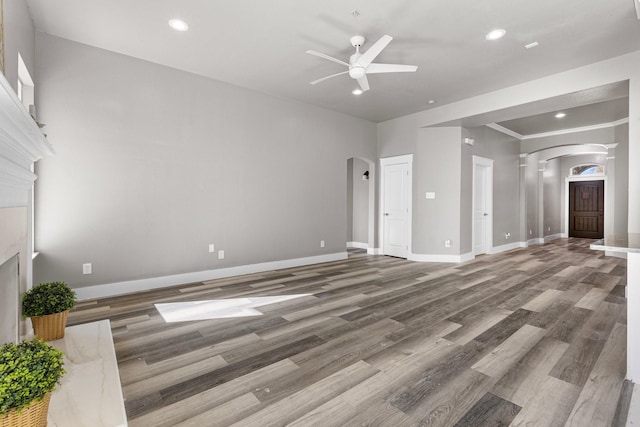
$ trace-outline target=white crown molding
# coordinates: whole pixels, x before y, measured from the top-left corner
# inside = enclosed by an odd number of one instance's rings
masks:
[[[339,252],[330,254],[301,258],[246,265],[166,276],[83,287],[75,289],[78,301],[116,296],[148,290],[180,285],[242,275],[322,263],[347,259],[347,252]]]
[[[613,127],[629,122],[629,117],[623,119],[612,122],[582,127],[566,129],[536,134],[524,135],[522,138],[522,140],[555,136],[568,134],[589,131]]]
[[[490,124],[486,124],[486,126],[497,131],[510,136],[517,138],[519,140],[523,140],[524,136],[516,132],[504,127],[499,125],[496,123],[488,123]]]
[[[554,136],[574,133],[594,130],[618,126],[630,122],[628,117],[613,122],[605,123],[589,126],[559,130],[535,134],[523,135],[495,123],[486,124],[486,126],[502,133],[516,138],[520,140],[524,140],[538,138]],[[640,0],[635,0],[637,4]]]
[[[640,19],[640,0],[634,0],[635,10],[636,10],[637,18]]]

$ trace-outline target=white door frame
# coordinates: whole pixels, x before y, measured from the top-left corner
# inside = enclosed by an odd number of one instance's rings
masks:
[[[413,196],[412,187],[412,170],[413,154],[397,156],[380,159],[380,187],[379,210],[379,231],[380,253],[384,255],[384,229],[385,177],[385,167],[390,165],[401,164],[408,164],[408,169],[407,191],[408,193],[407,203],[408,205],[406,234],[405,239],[407,243],[407,259],[412,255],[412,200]]]
[[[472,171],[472,213],[471,217],[472,221],[472,252],[475,257],[475,220],[474,216],[475,212],[475,198],[476,166],[487,167],[487,172],[485,177],[486,181],[486,191],[485,195],[486,201],[486,207],[488,218],[486,224],[485,247],[485,253],[489,254],[493,252],[493,166],[494,160],[474,155],[472,157],[473,164]]]

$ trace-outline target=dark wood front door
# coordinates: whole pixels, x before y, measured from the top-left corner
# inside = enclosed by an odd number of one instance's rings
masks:
[[[603,238],[604,218],[604,181],[578,181],[569,183],[569,237],[591,238],[598,239]]]

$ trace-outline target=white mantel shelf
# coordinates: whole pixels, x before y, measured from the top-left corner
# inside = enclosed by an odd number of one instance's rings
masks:
[[[29,192],[37,176],[31,172],[31,165],[42,157],[53,155],[54,151],[41,130],[29,114],[4,76],[0,72],[0,207],[8,207],[27,206],[29,202]]]
[[[52,394],[48,417],[48,427],[127,427],[127,421],[119,375],[109,320],[100,321],[67,327],[65,331],[65,337],[50,343],[65,353],[64,361],[67,374],[62,378],[61,383]]]

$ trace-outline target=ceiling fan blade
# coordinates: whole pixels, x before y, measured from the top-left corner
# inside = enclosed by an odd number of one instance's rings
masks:
[[[312,50],[307,50],[306,53],[322,58],[326,59],[330,61],[338,63],[348,67],[350,65],[349,64],[341,60],[332,57],[322,53]]]
[[[368,74],[377,73],[408,72],[415,72],[418,67],[411,65],[389,64],[376,63],[372,63],[367,66],[366,71]]]
[[[367,67],[380,53],[390,42],[394,38],[388,35],[383,35],[380,39],[373,44],[357,61],[361,66]]]
[[[357,80],[363,92],[366,91],[367,91],[370,89],[368,81],[366,75],[364,75],[364,76],[358,79]]]
[[[343,72],[342,72],[327,76],[310,82],[311,85],[314,85],[323,81],[339,75],[346,74],[350,71],[345,71]]]

